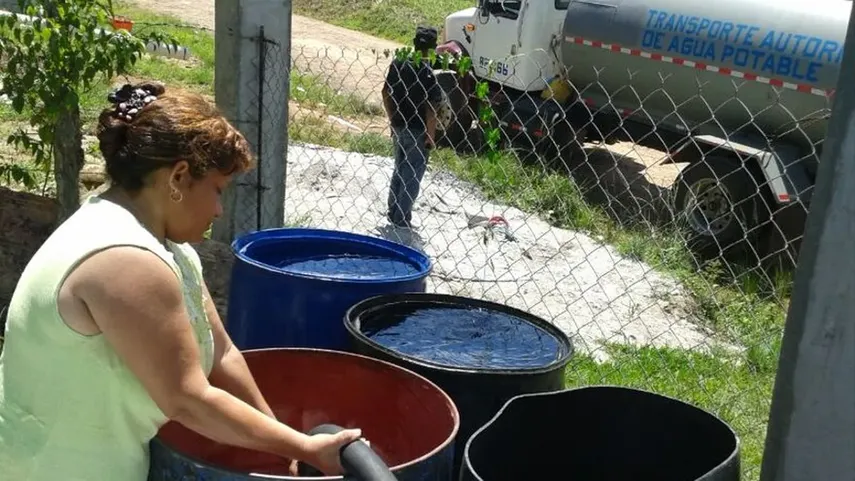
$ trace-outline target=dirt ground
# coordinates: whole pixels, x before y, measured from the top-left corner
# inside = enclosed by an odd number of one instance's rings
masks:
[[[2,331],[4,309],[8,304],[21,273],[29,260],[54,229],[58,209],[55,201],[49,198],[23,192],[16,192],[0,186],[0,232],[4,233],[0,237],[0,336]],[[221,317],[226,318],[230,272],[233,259],[229,245],[207,240],[194,246],[199,254],[203,264],[204,276]]]
[[[364,98],[379,105],[379,86],[384,78],[387,61],[385,51],[393,52],[400,44],[297,15],[292,16],[292,58],[295,65],[301,72],[323,75],[330,87],[350,93],[357,93]],[[188,23],[214,30],[214,0],[131,0],[138,6],[158,13],[172,15]]]

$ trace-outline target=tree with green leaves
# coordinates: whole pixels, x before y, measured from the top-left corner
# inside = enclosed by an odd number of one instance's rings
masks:
[[[496,122],[496,114],[493,109],[489,97],[489,83],[480,79],[475,85],[474,95],[479,101],[478,121],[483,131],[485,145],[487,145],[486,156],[491,162],[495,160],[499,154],[499,144],[501,133]],[[460,77],[464,77],[472,68],[472,61],[470,56],[462,55],[458,58],[454,58],[448,53],[443,53],[437,57],[436,51],[431,51],[427,60],[430,65],[439,65],[444,70],[454,69]],[[394,51],[395,58],[401,61],[408,60],[415,64],[419,64],[424,60],[421,52],[415,50],[411,47],[400,47]],[[495,64],[492,60],[488,67],[488,77],[493,75]]]
[[[79,174],[84,162],[80,100],[82,94],[100,83],[127,72],[144,53],[149,42],[162,41],[173,43],[160,34],[152,33],[145,36],[134,36],[125,30],[111,31],[108,26],[114,15],[112,0],[18,0],[20,10],[26,15],[11,15],[0,18],[0,93],[8,96],[15,111],[27,114],[31,125],[37,131],[35,136],[22,129],[10,136],[8,142],[32,154],[37,167],[47,173],[53,168],[60,211],[60,223],[79,207]],[[33,177],[20,165],[0,166],[0,176],[11,177],[20,182],[33,185]]]

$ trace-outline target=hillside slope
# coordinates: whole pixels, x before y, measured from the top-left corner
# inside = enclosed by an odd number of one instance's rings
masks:
[[[384,56],[384,51],[393,51],[401,45],[398,43],[295,14],[292,18],[292,59],[296,67],[301,73],[321,77],[325,85],[336,91],[352,94],[373,104],[379,105],[379,87],[382,83],[389,60]],[[187,23],[209,29],[214,29],[215,0],[131,0],[133,5],[151,12],[176,17]]]
[[[408,44],[417,25],[427,24],[440,28],[444,25],[444,18],[450,13],[476,5],[474,0],[347,0],[337,2],[328,0],[294,0],[294,11],[299,14],[380,37]]]

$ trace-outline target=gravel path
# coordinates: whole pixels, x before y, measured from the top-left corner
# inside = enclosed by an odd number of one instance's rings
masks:
[[[415,233],[389,227],[384,219],[384,206],[392,168],[392,159],[341,151],[325,147],[292,145],[289,149],[286,215],[289,220],[309,225],[377,235],[408,244],[426,252],[436,264],[428,286],[430,291],[483,298],[512,305],[548,319],[573,337],[578,349],[594,352],[601,341],[698,349],[708,348],[713,342],[691,322],[688,296],[677,282],[652,270],[648,265],[621,257],[611,246],[601,244],[585,234],[552,227],[540,218],[511,207],[484,200],[474,187],[444,172],[428,172],[414,213]],[[514,240],[510,240],[501,232],[481,226],[470,227],[470,219],[475,216],[487,218],[497,215],[505,217]]]

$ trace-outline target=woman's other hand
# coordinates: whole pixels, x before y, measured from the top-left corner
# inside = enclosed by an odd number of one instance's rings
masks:
[[[347,429],[335,434],[317,434],[309,437],[304,448],[308,458],[303,461],[318,469],[326,475],[330,476],[343,474],[343,469],[340,463],[340,453],[342,448],[351,442],[358,440],[361,436],[361,430],[357,429]]]

